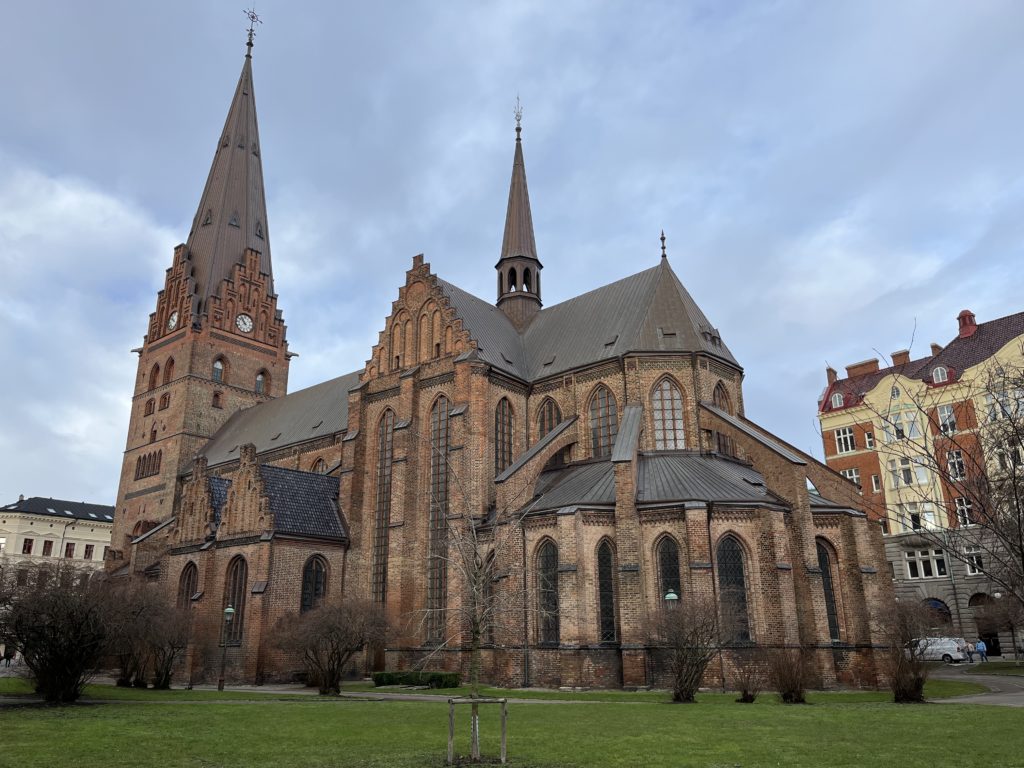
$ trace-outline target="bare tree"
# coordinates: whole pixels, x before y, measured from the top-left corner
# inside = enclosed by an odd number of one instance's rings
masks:
[[[766,652],[762,648],[755,646],[738,649],[734,652],[736,667],[733,679],[736,687],[740,695],[736,702],[743,703],[754,703],[763,689],[767,679],[768,659]]]
[[[384,642],[388,634],[388,624],[380,607],[368,601],[350,600],[336,600],[327,602],[308,611],[282,617],[276,628],[277,644],[284,650],[301,657],[311,677],[316,680],[321,695],[337,695],[340,691],[344,671],[353,656],[371,644]]]
[[[22,566],[18,569],[28,574],[24,584],[11,584],[16,575],[9,569],[0,578],[5,583],[0,611],[0,641],[20,652],[40,694],[49,702],[65,703],[77,700],[88,680],[95,674],[108,648],[110,603],[101,578],[95,578],[64,563],[54,565]]]
[[[767,652],[767,667],[769,681],[783,703],[791,704],[806,703],[806,689],[813,684],[814,672],[814,650],[802,647],[796,648],[788,647],[786,648],[774,648]]]
[[[186,609],[179,609],[158,585],[137,579],[120,581],[110,586],[111,609],[108,621],[111,635],[111,652],[116,656],[120,669],[116,685],[146,688],[150,681],[157,688],[169,688],[174,664],[187,646],[190,617]]]
[[[712,597],[694,596],[662,609],[656,619],[654,641],[664,649],[668,656],[668,667],[672,682],[672,701],[693,703],[707,666],[720,652],[720,641],[719,608]]]
[[[927,637],[936,620],[934,610],[917,603],[895,602],[880,615],[880,629],[886,645],[884,659],[885,670],[896,703],[924,703],[924,686],[928,676],[929,666],[925,659],[928,643]]]

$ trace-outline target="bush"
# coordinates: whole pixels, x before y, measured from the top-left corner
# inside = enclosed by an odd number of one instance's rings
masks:
[[[806,703],[806,690],[811,681],[813,670],[813,652],[805,648],[781,648],[772,650],[768,656],[768,672],[770,681],[783,703]]]
[[[766,676],[765,669],[767,665],[766,656],[761,649],[755,647],[740,650],[736,652],[736,661],[735,684],[740,696],[736,701],[740,703],[754,703],[763,688]]]
[[[391,671],[373,672],[372,678],[376,687],[396,685],[425,686],[433,689],[456,688],[460,686],[460,676],[457,672],[423,671],[411,670],[409,671]]]

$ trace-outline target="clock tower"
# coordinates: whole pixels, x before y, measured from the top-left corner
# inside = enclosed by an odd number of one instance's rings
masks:
[[[252,77],[252,34],[243,65],[187,242],[176,247],[141,347],[135,350],[139,356],[126,447],[119,486],[108,568],[119,569],[130,555],[129,542],[173,515],[181,474],[188,470],[202,446],[235,412],[286,393],[289,361],[285,327],[274,290],[259,137]]]

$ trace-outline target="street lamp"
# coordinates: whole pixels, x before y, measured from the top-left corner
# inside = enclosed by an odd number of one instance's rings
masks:
[[[666,606],[671,607],[676,605],[679,598],[677,594],[674,589],[670,588],[663,597],[666,602]]]
[[[218,681],[218,691],[223,691],[225,682],[226,653],[229,630],[236,610],[229,604],[224,610],[224,620],[222,638],[222,655],[220,669],[220,675]]]

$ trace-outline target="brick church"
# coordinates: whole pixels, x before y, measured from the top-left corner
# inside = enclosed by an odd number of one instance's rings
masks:
[[[551,307],[542,304],[542,265],[534,234],[518,119],[505,227],[498,255],[493,303],[448,283],[421,255],[413,258],[362,369],[288,394],[289,354],[285,322],[275,288],[253,83],[251,41],[187,241],[176,247],[141,346],[107,568],[113,573],[156,581],[193,613],[188,676],[213,677],[225,644],[229,679],[255,681],[287,678],[302,667],[275,647],[275,627],[282,618],[341,595],[377,601],[395,624],[394,637],[359,663],[367,668],[466,668],[469,630],[457,608],[466,601],[468,573],[450,557],[454,539],[469,533],[486,570],[486,600],[503,600],[512,610],[483,633],[483,678],[502,685],[643,686],[659,682],[650,628],[668,600],[711,596],[732,616],[730,645],[803,645],[817,648],[818,684],[877,682],[877,612],[892,595],[879,529],[866,520],[856,486],[745,417],[742,368],[671,267],[664,246],[649,268]],[[729,653],[708,675],[728,677]],[[237,612],[226,632],[221,617],[228,604]]]

